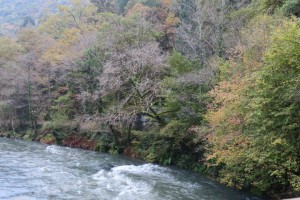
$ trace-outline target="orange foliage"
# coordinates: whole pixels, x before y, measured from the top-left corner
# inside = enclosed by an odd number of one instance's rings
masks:
[[[223,162],[238,159],[241,155],[245,145],[249,145],[248,138],[241,134],[244,122],[244,118],[241,104],[243,101],[245,89],[249,81],[239,68],[239,64],[235,62],[238,61],[243,60],[243,53],[241,49],[237,49],[235,55],[234,53],[235,58],[228,61],[228,66],[221,74],[222,81],[208,94],[215,100],[209,105],[208,113],[206,115],[206,119],[212,128],[212,133],[208,135],[207,140],[213,146],[210,150],[210,153],[205,157],[209,166],[216,166]],[[212,163],[208,160],[215,160]]]
[[[163,7],[169,8],[172,4],[172,0],[161,0],[161,3]]]
[[[214,100],[210,106],[209,105],[209,110],[207,116],[206,114],[206,118],[213,128],[214,127],[219,126],[225,123],[227,123],[235,125],[239,125],[243,121],[236,112],[239,106],[239,102],[242,91],[243,93],[244,85],[245,85],[244,81],[239,78],[235,78],[230,81],[223,81],[210,92],[210,96],[214,98]]]
[[[246,91],[253,85],[252,78],[255,75],[254,72],[261,68],[262,62],[262,55],[269,41],[272,18],[263,16],[257,18],[249,24],[251,28],[245,30],[242,35],[242,40],[235,48],[228,51],[229,59],[221,64],[219,67],[220,71],[220,82],[209,94],[214,100],[210,105],[206,115],[206,119],[209,123],[212,129],[211,133],[207,137],[208,142],[210,145],[209,152],[206,156],[206,163],[208,167],[219,166],[221,163],[226,164],[232,164],[240,162],[245,151],[251,144],[250,140],[247,135],[243,133],[245,113],[245,106],[247,106],[247,96]],[[230,177],[235,175],[226,173],[228,174],[222,175],[222,181],[230,185]]]

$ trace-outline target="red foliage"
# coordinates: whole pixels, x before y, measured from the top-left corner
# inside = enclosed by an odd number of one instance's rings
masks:
[[[136,152],[135,152],[133,147],[128,147],[124,150],[123,154],[129,157],[133,158],[137,158],[138,156],[136,154]]]
[[[68,86],[63,86],[65,87],[59,87],[57,90],[57,92],[59,96],[64,95],[69,91],[69,90]]]
[[[75,135],[71,135],[62,141],[62,145],[74,148],[78,148],[88,150],[94,150],[96,146],[96,141],[91,140],[83,137],[81,136]]]

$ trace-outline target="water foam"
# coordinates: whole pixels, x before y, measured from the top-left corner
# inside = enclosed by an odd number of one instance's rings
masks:
[[[159,199],[159,196],[163,195],[166,197],[171,194],[166,193],[164,194],[158,194],[157,188],[162,187],[166,187],[174,189],[179,192],[183,194],[184,193],[187,195],[195,189],[199,188],[199,185],[186,182],[186,184],[176,179],[172,174],[172,170],[171,169],[151,164],[145,164],[143,165],[126,165],[118,166],[113,168],[109,171],[105,170],[100,170],[97,174],[93,175],[93,179],[98,183],[98,187],[111,192],[115,194],[118,193],[118,197],[112,198],[116,200],[121,199]]]
[[[181,170],[150,164],[140,164],[140,162],[133,162],[117,157],[107,155],[61,147],[53,145],[48,147],[35,143],[21,143],[18,141],[4,140],[4,142],[0,139],[0,147],[2,143],[15,144],[13,149],[6,149],[0,158],[0,199],[11,199],[15,198],[20,199],[30,197],[30,199],[54,199],[61,200],[66,199],[79,200],[83,199],[88,200],[94,200],[98,199],[105,200],[166,200],[173,199],[196,200],[210,200],[208,199],[223,200],[227,199],[234,200],[246,199],[238,193],[219,186],[219,185],[204,178],[196,176],[192,173]]]
[[[55,154],[59,154],[60,152],[60,147],[59,146],[51,145],[52,146],[47,146],[46,149],[47,152]]]
[[[114,200],[125,199],[157,199],[157,195],[153,191],[154,186],[155,182],[148,181],[142,180],[138,180],[130,176],[133,175],[144,175],[144,179],[151,174],[154,175],[150,172],[155,172],[158,167],[154,165],[145,164],[147,165],[136,166],[132,165],[125,165],[112,168],[111,171],[104,170],[100,170],[97,174],[93,175],[93,179],[97,181],[98,187],[106,191],[103,192],[118,194],[113,197]],[[158,176],[163,174],[155,173]]]
[[[133,165],[125,165],[119,166],[112,168],[112,171],[118,173],[125,173],[129,174],[145,176],[158,177],[163,177],[167,178],[169,177],[166,173],[170,172],[172,171],[167,168],[161,167],[157,165],[149,164],[146,164],[142,165],[137,165],[139,166]]]

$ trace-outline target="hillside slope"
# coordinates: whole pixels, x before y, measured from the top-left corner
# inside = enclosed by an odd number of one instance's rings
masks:
[[[58,4],[63,4],[67,1],[63,0],[0,0],[0,34],[6,35],[8,34],[10,35],[15,33],[18,28],[22,25],[27,17],[30,17],[37,23],[40,18],[47,12],[55,12]]]

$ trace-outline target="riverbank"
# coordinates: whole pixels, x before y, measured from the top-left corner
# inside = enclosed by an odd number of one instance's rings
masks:
[[[188,169],[199,173],[203,173],[204,169],[200,160],[203,156],[204,151],[203,148],[198,148],[198,151],[194,149],[200,146],[202,141],[196,142],[193,135],[188,132],[184,135],[179,136],[166,133],[161,133],[155,131],[151,132],[132,131],[130,143],[117,144],[112,134],[113,133],[77,133],[73,131],[44,129],[46,130],[37,130],[36,133],[30,130],[16,133],[17,132],[0,132],[0,137],[19,138],[30,141],[42,142],[43,144],[54,145],[52,144],[95,151],[114,154],[123,154],[129,157],[145,160],[146,162],[164,165],[173,165],[184,169]]]
[[[41,131],[36,135],[31,132],[20,133],[6,132],[0,132],[0,137],[16,138],[23,139],[29,141],[34,141],[49,145],[59,145],[73,148],[77,148],[86,150],[97,151],[97,141],[88,138],[77,134],[69,134],[64,138],[58,138],[53,135],[50,131]]]

